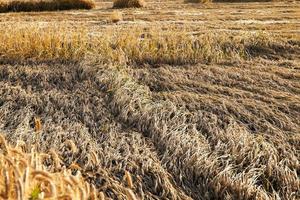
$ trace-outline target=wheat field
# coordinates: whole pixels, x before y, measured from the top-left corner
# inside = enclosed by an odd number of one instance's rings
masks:
[[[237,200],[300,200],[300,21],[300,1],[244,2],[222,2],[188,3],[183,0],[165,1],[145,1],[142,6],[119,6],[115,10],[113,1],[95,1],[95,7],[90,10],[73,10],[54,11],[35,9],[24,12],[10,12],[0,13],[0,199],[46,199],[155,200],[160,199],[181,200]]]

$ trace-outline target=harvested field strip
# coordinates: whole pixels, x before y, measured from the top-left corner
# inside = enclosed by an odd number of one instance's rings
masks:
[[[233,64],[233,66],[222,67],[218,66],[209,66],[203,65],[194,67],[176,68],[175,66],[171,66],[163,68],[155,69],[149,69],[149,72],[156,74],[163,73],[161,77],[166,79],[169,77],[171,78],[178,77],[178,79],[184,78],[190,80],[199,81],[205,81],[209,82],[213,84],[222,84],[225,86],[230,86],[234,88],[241,88],[238,86],[248,86],[252,86],[255,82],[255,86],[271,88],[273,90],[280,91],[291,92],[296,94],[299,93],[300,83],[299,84],[300,79],[298,70],[295,65],[294,69],[285,68],[281,68],[277,66],[271,66],[267,64],[264,66],[258,63],[258,66],[251,66],[251,62],[247,65],[243,64]],[[143,71],[143,69],[133,71],[133,73],[138,73],[139,71]],[[147,78],[149,74],[145,74],[145,78]],[[160,80],[157,78],[158,82]],[[238,71],[238,74],[235,72]],[[220,81],[224,79],[224,81]]]
[[[288,127],[298,129],[300,123],[298,118],[295,118],[299,112],[299,108],[298,103],[300,99],[299,93],[300,85],[292,81],[285,79],[281,79],[280,81],[283,86],[277,86],[278,78],[272,74],[271,69],[268,76],[263,76],[257,69],[256,74],[247,73],[247,69],[234,67],[211,66],[209,67],[205,66],[175,67],[167,66],[165,67],[149,69],[131,70],[133,76],[135,76],[139,83],[146,85],[150,88],[153,93],[165,93],[172,92],[171,97],[176,94],[180,95],[180,93],[187,94],[191,94],[190,98],[183,102],[188,106],[193,107],[192,99],[197,96],[207,98],[205,97],[210,97],[219,101],[225,100],[240,104],[251,109],[251,104],[262,108],[262,113],[264,108],[268,108],[277,112],[280,119],[280,115],[291,120],[280,120],[283,124],[279,125],[284,125],[285,121],[289,125],[289,121],[297,123]],[[294,70],[294,74],[297,75],[297,70]],[[196,99],[195,103],[201,99]]]
[[[273,79],[257,79],[258,75],[251,76],[243,71],[248,71],[243,67],[239,68],[235,67],[236,74],[235,77],[239,77],[240,83],[236,84],[234,79],[228,79],[228,73],[231,74],[231,67],[214,66],[166,67],[153,69],[146,69],[135,70],[131,73],[137,79],[139,83],[149,86],[152,91],[156,100],[169,100],[179,106],[184,107],[192,112],[196,112],[200,110],[206,111],[216,117],[220,127],[224,128],[233,120],[246,127],[253,133],[266,133],[271,136],[273,135],[288,140],[290,137],[299,136],[300,122],[298,117],[299,113],[299,93],[295,92],[300,88],[300,84],[296,84],[291,80],[282,80],[285,85],[294,85],[290,90],[288,86],[281,90],[273,91],[274,86]],[[266,80],[269,80],[269,87],[259,87],[254,90],[252,89]],[[297,143],[291,142],[295,149],[299,149]],[[194,84],[189,84],[190,80],[194,80]],[[254,72],[261,73],[258,69]],[[296,68],[294,74],[298,73]],[[218,71],[222,72],[219,75]]]
[[[247,85],[247,81],[243,81],[229,80],[231,82],[223,82],[218,85],[218,82],[207,85],[205,81],[199,80],[189,80],[191,79],[180,80],[180,74],[178,79],[175,78],[176,76],[160,78],[154,80],[156,81],[150,80],[149,85],[150,89],[154,92],[175,91],[184,91],[192,93],[196,93],[207,94],[214,93],[230,97],[239,97],[243,98],[250,97],[259,100],[263,101],[265,99],[266,102],[274,100],[281,100],[284,102],[297,102],[298,98],[296,94],[297,92],[294,94],[290,92],[271,89],[266,88],[262,86],[257,86],[253,84],[254,82]],[[297,91],[299,89],[294,86],[293,90]],[[296,103],[294,109],[297,106]],[[223,78],[226,80],[226,77]]]
[[[277,135],[278,130],[280,132],[284,131],[294,133],[298,130],[299,119],[289,119],[289,115],[276,109],[280,108],[273,104],[271,106],[261,105],[262,103],[258,101],[254,101],[251,99],[242,99],[238,100],[234,99],[230,99],[224,96],[212,95],[198,95],[182,92],[166,92],[164,93],[159,93],[153,97],[158,100],[169,100],[179,106],[185,107],[191,112],[196,112],[200,110],[210,112],[215,115],[219,116],[222,123],[220,126],[225,126],[229,124],[231,120],[229,119],[233,119],[240,124],[242,124],[248,128],[250,132],[255,133],[263,133],[273,134]],[[257,105],[254,109],[253,105]],[[293,114],[297,114],[296,110]]]
[[[160,92],[155,95],[158,99],[168,99],[179,104],[178,105],[187,107],[191,111],[196,111],[199,109],[209,108],[211,106],[212,111],[218,113],[220,116],[222,112],[226,116],[229,114],[234,117],[243,124],[247,125],[250,130],[255,133],[266,131],[270,132],[274,134],[279,130],[290,132],[297,132],[299,129],[299,118],[292,116],[297,116],[299,112],[299,105],[298,107],[299,98],[290,95],[290,98],[280,99],[281,98],[275,99],[257,95],[252,93],[239,90],[233,90],[227,87],[224,88],[215,86],[213,89],[209,88],[207,83],[193,85],[193,87],[204,88],[201,91],[197,90],[188,91],[189,87],[188,85],[180,90]],[[160,85],[160,82],[152,81],[156,83]],[[171,84],[172,87],[175,83]]]
[[[95,84],[94,69],[75,65],[55,65],[19,66],[1,65],[0,70],[0,94],[1,98],[0,105],[0,130],[6,134],[8,140],[12,143],[22,138],[30,146],[35,140],[31,125],[33,116],[39,116],[42,121],[42,130],[39,143],[41,150],[48,152],[51,148],[55,148],[61,158],[61,165],[70,168],[79,167],[82,171],[83,176],[100,191],[104,192],[105,196],[115,199],[126,199],[126,189],[130,187],[139,198],[152,199],[190,199],[176,184],[172,177],[161,164],[153,144],[150,140],[145,138],[139,133],[128,128],[123,128],[123,125],[118,123],[110,113],[105,103],[106,94],[99,91]],[[63,145],[71,138],[78,147],[76,152],[71,151]],[[122,179],[127,170],[132,178],[132,186]]]
[[[91,9],[95,7],[95,2],[92,0],[0,0],[0,13],[9,12],[20,12],[25,11],[23,12],[44,11],[54,11],[60,10],[81,9]]]
[[[137,27],[156,27],[159,25],[163,25],[167,28],[174,25],[181,29],[183,25],[189,27],[196,34],[207,32],[235,32],[236,34],[247,31],[257,31],[264,30],[272,34],[285,35],[299,35],[300,25],[299,20],[300,14],[300,1],[292,3],[281,2],[259,3],[232,3],[196,4],[189,4],[183,3],[183,0],[167,1],[160,1],[157,0],[148,2],[147,8],[141,9],[126,9],[123,11],[124,21],[118,25],[117,29],[121,28],[126,28],[131,30]],[[112,24],[106,22],[111,13],[112,2],[105,2],[97,1],[97,9],[88,12],[75,10],[74,11],[50,12],[11,13],[1,14],[0,20],[1,24],[27,23],[30,21],[36,23],[45,23],[52,22],[59,24],[66,22],[70,23],[78,27],[83,26],[87,26],[95,32],[100,32],[107,28],[112,28]]]
[[[146,31],[137,28],[134,32],[122,29],[114,32],[107,30],[102,33],[94,34],[89,33],[88,29],[77,29],[70,31],[66,28],[62,29],[54,25],[38,26],[36,25],[32,26],[19,24],[15,26],[0,26],[0,57],[2,63],[14,63],[31,62],[35,63],[60,61],[61,62],[77,62],[87,58],[103,63],[128,64],[179,64],[221,62],[224,61],[248,60],[255,57],[261,57],[272,58],[277,55],[277,58],[295,56],[299,55],[300,49],[299,45],[290,44],[290,39],[284,39],[264,33],[237,35],[229,33],[218,34],[210,33],[196,36],[184,31],[180,31],[164,30],[159,28]]]

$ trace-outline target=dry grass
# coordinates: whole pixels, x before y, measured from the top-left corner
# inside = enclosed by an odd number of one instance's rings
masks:
[[[91,9],[95,8],[95,2],[92,0],[1,0],[0,3],[0,13],[7,12],[18,12],[25,11],[23,12],[42,11],[53,11],[60,10],[81,9]]]
[[[2,62],[15,63],[28,61],[33,62],[61,61],[66,63],[80,61],[84,59],[93,59],[103,63],[128,64],[176,64],[213,63],[234,60],[247,60],[256,57],[271,57],[278,56],[283,57],[295,55],[300,50],[299,45],[293,44],[286,39],[274,36],[263,32],[238,35],[228,33],[218,34],[212,33],[196,35],[192,35],[187,31],[169,30],[165,31],[159,28],[154,28],[147,31],[137,28],[134,31],[126,29],[122,29],[118,31],[108,30],[101,33],[96,33],[90,34],[88,30],[80,28],[71,31],[66,28],[62,28],[51,25],[44,27],[25,25],[17,25],[17,27],[1,26],[0,45],[0,57]]]
[[[113,7],[116,8],[138,8],[145,7],[146,5],[145,1],[143,0],[114,0]]]

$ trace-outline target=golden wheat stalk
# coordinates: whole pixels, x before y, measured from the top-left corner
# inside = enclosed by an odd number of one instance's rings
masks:
[[[37,131],[37,133],[41,131],[42,130],[42,126],[41,119],[37,117],[35,117],[34,120],[34,129],[36,133]]]
[[[22,153],[19,148],[9,147],[8,146],[4,137],[0,134],[0,144],[2,144],[1,149],[6,149],[7,150],[6,154],[0,152],[0,194],[0,198],[7,199],[33,199],[42,198],[61,199],[67,197],[71,199],[79,199],[83,200],[92,199],[97,199],[97,192],[95,188],[90,186],[83,178],[79,172],[74,176],[69,172],[66,173],[59,171],[55,173],[51,173],[43,168],[41,162],[44,160],[40,157],[50,157],[39,153],[33,147],[30,154]],[[58,155],[52,150],[51,152],[53,159],[59,162]],[[59,166],[57,163],[53,165]],[[58,171],[60,168],[56,168]],[[61,186],[65,185],[65,187]]]
[[[132,178],[130,172],[126,171],[125,172],[124,179],[125,179],[129,188],[132,189],[134,187],[133,184]]]

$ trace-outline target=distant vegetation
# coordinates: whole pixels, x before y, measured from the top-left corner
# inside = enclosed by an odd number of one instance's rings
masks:
[[[113,6],[115,8],[127,8],[136,7],[134,8],[144,7],[146,4],[144,0],[115,0]]]
[[[91,9],[95,7],[95,2],[92,0],[0,0],[0,12],[18,12],[22,11],[26,12],[35,11],[50,11],[60,10],[81,9]]]

